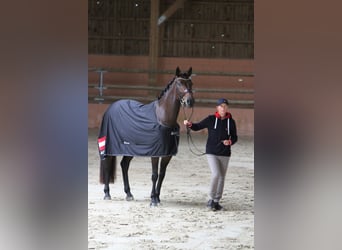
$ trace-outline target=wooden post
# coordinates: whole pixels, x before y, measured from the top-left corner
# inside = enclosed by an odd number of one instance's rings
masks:
[[[151,6],[150,27],[150,31],[149,52],[149,85],[154,86],[156,85],[156,72],[158,68],[159,45],[159,34],[158,23],[159,9],[160,3],[159,5],[159,0],[151,0]]]

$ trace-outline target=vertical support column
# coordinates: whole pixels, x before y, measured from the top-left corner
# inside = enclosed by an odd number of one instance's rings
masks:
[[[103,92],[103,75],[104,71],[101,71],[99,72],[100,74],[99,89],[99,94],[102,98]]]
[[[107,72],[107,71],[100,69],[95,72],[99,73],[99,80],[98,87],[95,88],[99,89],[99,97],[95,98],[96,101],[99,101],[100,105],[104,100],[103,95],[103,90],[107,88],[104,85],[104,84],[103,80],[104,76],[103,74]]]
[[[156,86],[157,76],[156,72],[158,69],[159,46],[159,34],[158,21],[160,4],[160,0],[151,0],[151,7],[150,26],[150,30],[149,51],[149,85],[152,86]]]

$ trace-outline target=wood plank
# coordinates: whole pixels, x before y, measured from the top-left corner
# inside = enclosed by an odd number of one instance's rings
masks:
[[[150,32],[149,53],[149,84],[152,85],[152,86],[156,84],[156,75],[155,71],[156,71],[158,66],[159,46],[159,28],[157,22],[159,14],[159,0],[151,0],[151,4],[150,23]]]
[[[217,88],[196,88],[192,90],[194,91],[192,92],[198,92],[219,93],[236,93],[253,94],[255,90],[251,89],[237,89]],[[160,91],[164,89],[164,87],[149,86],[135,85],[106,85],[102,87],[102,89],[117,89],[138,90],[151,90]],[[90,84],[89,83],[88,88],[93,88],[100,89],[101,87],[98,86],[98,84]]]

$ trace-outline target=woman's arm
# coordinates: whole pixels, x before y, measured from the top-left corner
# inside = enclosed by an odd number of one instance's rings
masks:
[[[238,140],[237,130],[235,120],[231,119],[232,125],[230,131],[230,135],[231,145],[234,145]]]
[[[208,117],[206,118],[201,121],[197,123],[194,123],[190,121],[186,120],[183,121],[184,125],[185,125],[191,129],[191,130],[196,131],[209,127],[207,126],[208,122]]]

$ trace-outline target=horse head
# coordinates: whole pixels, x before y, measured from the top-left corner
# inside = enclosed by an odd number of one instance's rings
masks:
[[[176,77],[174,81],[176,83],[177,89],[177,94],[179,97],[180,102],[183,107],[193,107],[194,103],[194,99],[192,89],[192,82],[191,80],[192,68],[191,66],[187,72],[181,72],[179,68],[180,67],[177,67],[176,72]]]

